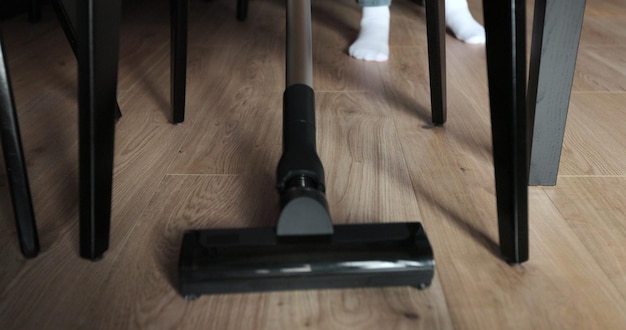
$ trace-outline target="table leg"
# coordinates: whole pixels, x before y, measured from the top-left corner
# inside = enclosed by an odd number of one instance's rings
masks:
[[[530,160],[529,185],[556,185],[567,115],[573,80],[586,0],[537,0],[535,5],[528,89],[528,106],[534,128],[532,132],[532,144]]]

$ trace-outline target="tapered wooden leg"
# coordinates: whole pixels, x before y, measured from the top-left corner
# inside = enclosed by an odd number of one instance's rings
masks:
[[[247,18],[248,4],[248,0],[237,0],[237,18],[239,21],[243,21]]]
[[[18,122],[13,98],[8,69],[5,58],[2,36],[0,31],[0,135],[10,190],[14,214],[20,246],[23,255],[28,258],[36,257],[40,250],[27,172],[23,154]]]
[[[520,264],[528,259],[528,160],[529,156],[528,139],[528,121],[526,107],[526,85],[525,54],[526,49],[525,16],[526,5],[525,0],[510,0],[492,1],[484,0],[483,5],[487,44],[487,61],[493,142],[498,218],[501,252],[507,261]]]
[[[446,58],[445,35],[446,31],[445,18],[445,0],[428,0],[425,4],[426,10],[428,49],[429,68],[431,95],[431,102],[432,120],[435,125],[442,125],[446,122],[447,116],[446,85]]]
[[[54,10],[63,30],[67,40],[71,47],[73,51],[75,56],[77,56],[77,37],[73,22],[64,5],[63,0],[53,0],[52,3]],[[115,109],[115,115],[117,120],[122,117],[122,113],[116,100]]]
[[[42,16],[41,8],[41,4],[39,0],[30,0],[29,9],[29,14],[28,12],[29,17],[29,21],[35,23],[40,21]]]
[[[185,111],[186,71],[187,53],[188,25],[188,12],[189,0],[170,0],[171,30],[171,91],[172,113],[172,122],[176,124],[184,121]]]
[[[77,2],[77,24],[78,38],[77,46],[79,89],[79,134],[80,188],[80,257],[92,260],[98,260],[108,248],[111,213],[111,202],[114,146],[115,108],[119,45],[119,30],[121,7],[120,0],[82,0]]]

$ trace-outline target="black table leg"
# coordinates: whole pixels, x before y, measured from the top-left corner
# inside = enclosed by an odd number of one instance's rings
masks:
[[[528,260],[528,161],[529,157],[528,122],[526,107],[526,74],[525,65],[526,47],[525,16],[526,4],[525,0],[512,0],[490,1],[484,0],[483,5],[487,44],[487,61],[491,115],[498,218],[501,251],[507,262],[520,263]]]
[[[27,258],[36,257],[39,251],[39,244],[26,166],[23,154],[18,122],[12,92],[9,75],[4,53],[4,45],[0,34],[0,138],[4,155],[13,208],[21,250],[23,255]]]
[[[188,12],[189,0],[170,0],[171,30],[171,92],[172,122],[176,124],[184,121],[185,109],[186,73],[188,25]]]
[[[445,20],[445,0],[429,0],[425,2],[426,13],[428,48],[429,70],[431,94],[431,102],[432,120],[435,125],[444,125],[447,115],[446,88],[446,59],[445,36],[446,31]]]
[[[121,0],[98,1],[94,0],[77,1],[77,23],[78,39],[77,46],[79,89],[79,115],[80,207],[80,256],[87,259],[98,260],[108,248],[110,227],[115,115],[115,108],[119,45],[119,29],[121,9]]]

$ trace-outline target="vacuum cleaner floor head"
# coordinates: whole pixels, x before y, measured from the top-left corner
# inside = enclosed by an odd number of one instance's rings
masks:
[[[180,258],[179,270],[180,292],[187,298],[208,294],[287,290],[391,286],[413,286],[421,289],[429,286],[434,275],[434,260],[430,244],[420,223],[392,223],[349,225],[333,225],[325,195],[324,170],[316,150],[314,91],[312,84],[311,0],[287,0],[287,87],[284,94],[283,109],[283,152],[277,168],[277,188],[281,198],[281,213],[275,228],[230,229],[191,231],[184,235]]]
[[[226,229],[190,231],[185,233],[180,256],[179,274],[180,292],[184,297],[193,298],[203,294],[235,293],[286,290],[395,286],[412,286],[420,289],[429,286],[434,275],[434,259],[428,240],[420,223],[401,223],[334,225],[334,235],[291,238],[285,241],[275,235],[275,228]]]

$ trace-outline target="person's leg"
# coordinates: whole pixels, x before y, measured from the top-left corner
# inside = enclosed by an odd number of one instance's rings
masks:
[[[360,30],[359,35],[355,42],[349,47],[349,54],[355,58],[370,61],[387,61],[389,53],[389,48],[388,44],[390,17],[389,6],[392,0],[357,0],[358,4],[363,7],[362,12],[362,18],[360,24]]]
[[[447,27],[454,34],[456,38],[470,44],[485,44],[485,31],[482,25],[479,24],[472,16],[469,10],[467,0],[445,0],[445,18]]]

